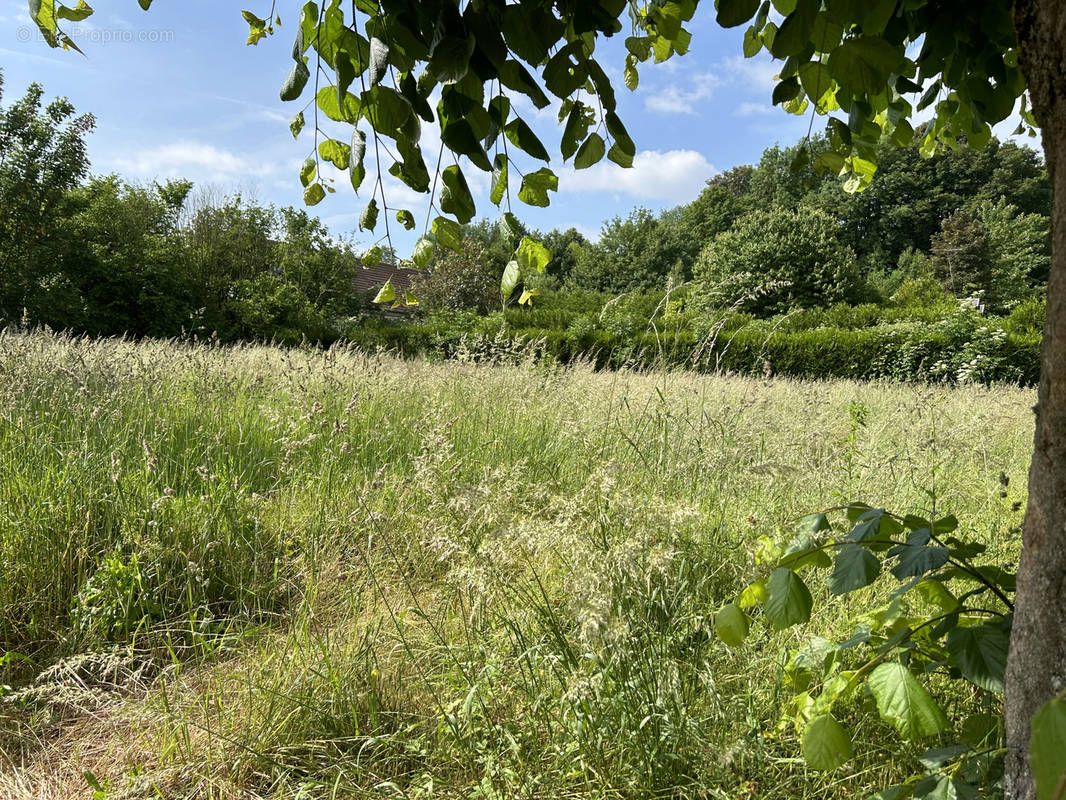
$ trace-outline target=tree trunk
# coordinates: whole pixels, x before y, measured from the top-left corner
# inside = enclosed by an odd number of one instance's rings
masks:
[[[1029,489],[1005,691],[1005,707],[1007,740],[1006,797],[1010,800],[1034,800],[1036,795],[1028,762],[1029,722],[1040,706],[1066,687],[1066,4],[1061,0],[1016,0],[1015,19],[1021,64],[1029,85],[1033,109],[1041,127],[1045,154],[1054,193],[1052,224],[1052,261],[1048,287],[1047,327],[1044,338],[1033,456],[1029,477]]]

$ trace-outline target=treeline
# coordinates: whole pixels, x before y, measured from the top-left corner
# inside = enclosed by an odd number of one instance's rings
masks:
[[[216,337],[223,340],[262,339],[294,344],[303,340],[327,342],[339,339],[348,319],[367,309],[370,301],[352,285],[359,266],[351,245],[332,236],[319,220],[298,209],[265,207],[234,197],[214,197],[181,180],[136,187],[114,176],[90,177],[84,138],[95,124],[91,115],[77,115],[69,102],[60,99],[44,105],[42,87],[33,84],[23,97],[0,113],[0,321],[97,335]]]
[[[698,369],[827,377],[1033,381],[1037,370],[1049,258],[1050,188],[1045,167],[1034,150],[994,141],[981,152],[963,147],[923,159],[917,139],[911,148],[882,147],[879,170],[867,191],[849,195],[836,177],[812,169],[829,145],[823,137],[765,151],[759,163],[714,176],[695,201],[658,214],[642,209],[607,222],[594,243],[575,230],[518,231],[541,239],[555,254],[545,273],[529,279],[519,290],[537,295],[532,307],[501,303],[500,276],[514,249],[513,233],[488,220],[466,226],[462,252],[440,249],[414,290],[418,312],[387,320],[354,283],[361,267],[353,243],[337,239],[304,210],[268,207],[197,192],[187,180],[135,187],[115,177],[91,177],[83,139],[94,123],[61,99],[44,106],[39,85],[0,115],[0,320],[88,334],[271,340],[283,343],[348,341],[420,354],[497,358],[535,347],[561,361],[589,358],[602,365],[666,363]]]
[[[1049,269],[1051,192],[1044,163],[1033,149],[994,140],[981,152],[961,147],[926,159],[920,154],[920,133],[909,149],[887,144],[878,149],[879,169],[870,187],[860,193],[846,193],[836,175],[816,172],[812,166],[830,147],[822,135],[788,148],[770,147],[755,166],[740,166],[712,178],[695,201],[658,214],[641,208],[606,223],[594,244],[575,230],[553,231],[542,238],[557,254],[539,288],[612,293],[662,289],[668,283],[695,282],[707,308],[737,306],[763,317],[791,309],[824,307],[838,303],[887,303],[909,280],[938,285],[954,298],[971,298],[991,313],[1005,313],[1026,299],[1041,295]],[[490,252],[500,252],[485,267],[494,270],[506,255],[493,226],[483,223],[468,230]]]

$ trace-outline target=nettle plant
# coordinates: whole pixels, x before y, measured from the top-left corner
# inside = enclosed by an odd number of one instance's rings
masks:
[[[786,656],[781,685],[792,692],[784,707],[782,725],[794,724],[800,734],[803,759],[812,769],[829,770],[845,764],[853,757],[853,738],[842,722],[848,705],[872,699],[879,715],[907,742],[929,740],[936,745],[918,758],[925,771],[878,794],[880,799],[978,797],[978,786],[993,790],[1002,784],[1004,750],[1001,705],[1015,590],[1015,573],[982,560],[986,546],[963,538],[953,515],[936,519],[894,515],[859,503],[802,518],[792,541],[784,548],[763,541],[759,559],[772,567],[768,575],[746,587],[737,600],[724,606],[715,617],[718,638],[733,648],[741,645],[749,634],[749,612],[761,607],[761,620],[776,631],[810,623],[814,602],[808,583],[815,572],[826,571],[830,594],[839,597],[871,587],[870,595],[887,599],[849,619],[851,634],[837,643],[816,636]],[[953,724],[927,687],[957,682],[969,683],[967,717]],[[1051,710],[1048,725],[1062,724],[1061,710]],[[1056,756],[1049,751],[1045,759],[1053,771]]]

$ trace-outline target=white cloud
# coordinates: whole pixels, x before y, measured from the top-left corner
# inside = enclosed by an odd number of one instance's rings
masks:
[[[168,177],[188,177],[196,180],[223,181],[253,177],[261,177],[275,173],[280,165],[266,159],[258,161],[248,159],[210,144],[187,140],[183,140],[169,144],[140,150],[128,155],[117,156],[110,160],[115,168],[127,176],[143,178]]]
[[[579,193],[606,193],[626,196],[640,200],[675,204],[691,200],[703,187],[706,180],[717,171],[700,152],[689,150],[673,150],[665,152],[648,150],[637,154],[632,169],[624,169],[612,163],[602,162],[587,170],[567,169],[561,180],[561,190]]]
[[[692,77],[689,88],[682,88],[675,83],[663,88],[652,91],[645,96],[645,106],[648,110],[663,113],[670,113],[693,114],[697,113],[697,105],[711,97],[715,88],[719,86],[721,82],[717,76],[711,73],[703,73]]]
[[[775,79],[781,68],[781,63],[769,60],[755,58],[749,59],[738,55],[724,59],[719,65],[726,75],[726,79],[731,83],[744,84],[749,88],[764,91],[771,90],[775,83]]]
[[[734,116],[745,117],[757,116],[773,114],[782,112],[768,103],[761,103],[748,101],[744,101],[737,106],[733,113]]]

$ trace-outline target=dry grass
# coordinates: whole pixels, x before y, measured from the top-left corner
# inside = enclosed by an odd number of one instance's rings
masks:
[[[779,725],[775,678],[781,647],[796,646],[810,630],[760,635],[738,652],[715,641],[709,618],[752,576],[761,537],[780,542],[797,516],[854,499],[904,512],[952,512],[1006,561],[1015,554],[1031,437],[1031,392],[1009,387],[941,387],[758,380],[671,373],[606,373],[527,362],[503,365],[407,363],[386,356],[66,339],[58,336],[2,334],[0,351],[0,550],[9,579],[0,585],[0,649],[11,656],[0,679],[13,687],[0,711],[0,798],[92,797],[83,772],[89,769],[113,797],[263,798],[376,797],[853,797],[907,770],[910,749],[860,741],[855,761],[834,774],[816,775],[796,764],[794,734]],[[136,681],[55,678],[57,661],[109,657],[127,659]],[[847,632],[853,607],[837,601],[817,622],[823,636]],[[79,684],[97,703],[64,703],[42,689],[49,677],[67,694]],[[875,719],[858,707],[854,721],[878,737]],[[999,473],[1011,478],[1002,498]]]

